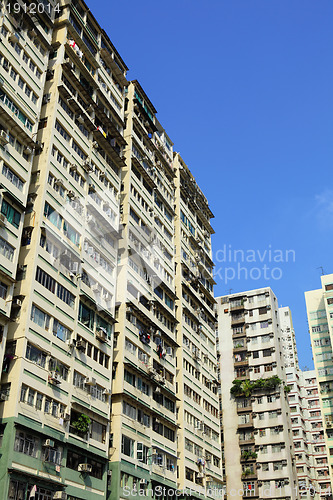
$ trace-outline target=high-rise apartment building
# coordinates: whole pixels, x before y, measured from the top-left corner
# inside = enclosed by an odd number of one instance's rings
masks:
[[[99,26],[84,2],[62,1],[59,9],[52,3],[40,2],[35,18],[25,13],[22,6],[19,17],[8,14],[13,3],[2,3],[2,71],[8,71],[3,89],[1,111],[3,146],[3,177],[6,190],[2,191],[2,235],[6,235],[6,245],[21,244],[20,256],[5,260],[9,277],[3,279],[1,308],[7,318],[12,297],[12,320],[8,328],[3,375],[1,381],[1,426],[2,444],[0,498],[28,498],[32,491],[37,498],[76,498],[92,500],[106,496],[109,450],[113,332],[116,289],[119,229],[119,195],[121,188],[122,151],[126,142],[124,138],[124,89],[127,69],[105,32]]]
[[[156,117],[156,110],[138,81],[127,82],[127,67],[83,0],[62,0],[58,3],[39,1],[37,13],[29,14],[22,1],[1,3],[0,91],[1,201],[0,230],[0,320],[2,376],[0,390],[0,431],[2,450],[0,461],[0,497],[14,500],[30,498],[84,500],[129,498],[144,490],[149,498],[166,489],[165,499],[177,488],[193,498],[213,498],[222,486],[221,453],[211,243],[211,213],[207,201],[181,157],[173,152],[172,142]]]
[[[154,490],[166,488],[176,490],[177,479],[176,352],[178,346],[176,332],[176,299],[174,273],[175,259],[174,250],[175,214],[174,209],[175,197],[173,159],[173,144],[155,117],[156,111],[139,82],[133,80],[128,87],[126,97],[126,124],[125,137],[127,144],[125,151],[126,166],[122,170],[122,186],[120,195],[122,234],[119,243],[119,262],[117,274],[117,295],[116,314],[117,322],[114,340],[114,368],[113,372],[111,466],[112,473],[111,498],[116,499],[135,495],[138,490],[146,490],[149,499]]]
[[[332,484],[333,472],[332,474],[333,460],[333,400],[332,396],[333,392],[333,365],[332,350],[333,328],[333,274],[321,276],[321,289],[305,292],[306,306],[315,368],[318,386],[318,392],[317,401],[319,402],[323,417],[323,431],[328,452],[330,479]]]
[[[53,15],[48,13],[29,15],[23,11],[23,3],[10,2],[2,5],[1,15],[0,82],[0,152],[1,156],[0,189],[0,332],[1,339],[0,350],[0,369],[2,366],[10,314],[16,314],[21,304],[20,297],[14,294],[14,284],[17,277],[18,260],[24,221],[24,212],[29,204],[28,195],[33,157],[39,154],[41,149],[36,137],[42,103],[42,91],[45,82],[48,59],[48,49],[52,35]],[[51,10],[55,2],[50,2]],[[5,388],[3,397],[7,397]]]
[[[309,418],[309,430],[310,434],[309,443],[312,455],[313,473],[315,481],[315,490],[318,498],[332,498],[332,489],[329,466],[328,455],[328,450],[325,444],[323,417],[320,407],[319,397],[319,390],[315,370],[302,372],[304,380],[304,384],[306,404]]]
[[[287,307],[279,307],[279,319],[281,330],[281,338],[286,374],[287,384],[290,389],[288,400],[290,409],[298,485],[299,496],[310,495],[317,500],[330,497],[329,492],[331,487],[329,475],[327,452],[325,444],[322,420],[322,415],[319,404],[317,379],[314,371],[301,371],[298,364],[298,360],[295,335],[292,321],[291,310]]]
[[[234,492],[235,498],[245,498],[250,495],[259,498],[297,499],[297,489],[289,409],[285,386],[286,379],[283,356],[277,299],[269,287],[226,296],[217,299],[219,344],[221,371],[221,389],[225,462],[227,491]]]
[[[298,362],[295,334],[293,326],[291,312],[288,307],[279,307],[279,319],[281,330],[281,338],[286,374],[287,384],[290,389],[288,400],[290,409],[298,485],[299,496],[309,495],[318,500],[325,497],[329,497],[330,482],[327,461],[327,455],[322,424],[322,416],[319,405],[317,380],[314,371],[301,371]]]
[[[174,165],[176,176],[176,204],[175,241],[176,255],[175,259],[176,269],[177,319],[177,338],[179,345],[177,352],[178,424],[181,431],[178,437],[178,488],[190,492],[193,499],[204,496],[208,498],[221,494],[222,485],[218,387],[217,362],[215,327],[216,323],[213,290],[213,266],[211,248],[211,234],[214,232],[209,221],[213,216],[206,199],[182,158],[177,153]]]
[[[279,307],[278,311],[279,317],[279,324],[281,332],[282,355],[285,368],[292,367],[298,367],[298,357],[297,350],[295,333],[292,321],[291,311],[290,311],[289,307]]]

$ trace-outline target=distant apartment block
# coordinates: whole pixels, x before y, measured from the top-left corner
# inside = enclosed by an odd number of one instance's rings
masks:
[[[315,368],[318,387],[318,394],[316,398],[316,405],[320,404],[320,408],[323,416],[323,428],[321,432],[323,434],[328,451],[329,471],[331,483],[333,476],[332,472],[333,460],[333,391],[333,365],[332,348],[333,326],[333,274],[321,276],[321,289],[305,292],[306,306]]]
[[[270,287],[241,293],[224,296],[217,299],[221,384],[221,394],[226,482],[227,491],[237,491],[239,499],[248,497],[265,498],[298,499],[295,463],[289,406],[285,387],[286,379],[277,300]]]

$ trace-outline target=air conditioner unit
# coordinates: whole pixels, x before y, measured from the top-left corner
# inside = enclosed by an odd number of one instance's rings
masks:
[[[80,472],[91,473],[92,471],[92,466],[91,464],[83,463],[78,465],[78,471]]]
[[[0,400],[7,400],[7,394],[3,392],[1,393],[0,394]]]
[[[75,198],[75,192],[71,190],[67,193],[68,198],[72,199]]]
[[[32,148],[30,146],[26,145],[24,148],[24,152],[29,155],[30,154],[32,153]]]
[[[42,152],[44,148],[44,143],[43,143],[40,141],[36,141],[34,147],[36,153],[37,150],[40,154],[41,150]]]
[[[72,273],[78,273],[79,271],[79,262],[75,261],[76,262],[70,262],[69,264],[69,268]]]
[[[140,479],[139,483],[142,485],[147,485],[148,484],[148,480],[146,479]]]
[[[35,29],[30,29],[28,32],[29,36],[32,38],[33,38],[37,37],[37,33]]]
[[[19,34],[17,32],[13,32],[9,35],[8,40],[11,44],[12,43],[18,42],[20,37],[19,38]]]
[[[22,300],[16,297],[14,297],[12,301],[12,306],[15,307],[21,307],[22,305]]]
[[[96,336],[97,340],[101,341],[102,342],[106,342],[108,337],[107,338],[107,333],[105,329],[100,327],[101,328],[97,328],[96,332]]]
[[[93,171],[93,166],[91,162],[89,161],[85,161],[82,165],[82,167],[85,171],[89,173],[89,172]]]
[[[84,124],[85,120],[83,116],[82,115],[78,115],[76,118],[76,119],[80,124]]]
[[[166,354],[171,356],[173,355],[173,351],[172,347],[167,347],[166,350]]]
[[[95,283],[91,288],[92,291],[98,293],[101,291],[101,285],[97,283]]]
[[[70,419],[70,413],[65,413],[67,412],[63,413],[62,412],[61,417],[62,417],[64,421],[69,421]]]
[[[154,390],[155,393],[161,393],[161,388],[159,387],[155,387]]]
[[[64,180],[60,178],[59,178],[54,181],[54,185],[59,186],[63,186],[64,188]]]
[[[28,207],[32,207],[34,205],[35,197],[34,195],[29,195],[27,199],[27,205]]]
[[[92,226],[92,227],[96,225],[96,221],[94,217],[92,215],[88,215],[86,219],[87,223],[91,226]]]
[[[9,143],[9,136],[6,131],[2,130],[0,132],[0,143],[1,145],[5,145]]]
[[[76,344],[76,339],[75,341],[74,335],[71,335],[69,339],[66,340],[66,344],[70,347],[74,347]]]
[[[50,439],[46,439],[43,445],[43,446],[53,448],[55,446],[55,442],[54,441]]]
[[[92,377],[86,377],[85,381],[85,385],[92,386],[96,386],[96,379]]]
[[[86,341],[82,339],[81,340],[77,340],[76,343],[76,348],[81,351],[85,351],[86,347]]]
[[[208,483],[213,481],[213,478],[210,476],[206,476],[206,482]]]
[[[42,99],[42,103],[45,104],[49,103],[51,99],[51,94],[49,93],[46,94],[45,93]]]
[[[196,477],[199,479],[204,478],[204,473],[200,472],[198,473],[197,473]]]
[[[104,389],[103,391],[103,395],[107,396],[110,395],[111,395],[111,390],[109,389]]]

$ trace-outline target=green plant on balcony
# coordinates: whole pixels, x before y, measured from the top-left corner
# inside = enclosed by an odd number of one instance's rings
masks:
[[[284,387],[284,391],[285,393],[289,393],[291,390],[291,386],[285,385]]]
[[[242,477],[245,478],[252,474],[254,472],[249,468],[247,468],[243,470]]]
[[[252,451],[243,451],[241,457],[242,459],[247,460],[251,458],[256,459],[257,457],[257,453]]]
[[[282,381],[278,376],[274,375],[266,379],[261,378],[257,380],[252,381],[248,379],[242,380],[236,379],[233,381],[233,385],[230,390],[231,394],[237,397],[242,396],[249,397],[254,391],[259,390],[270,390],[274,389],[280,385]]]
[[[91,423],[91,419],[87,415],[83,414],[80,414],[77,419],[76,421],[72,422],[72,426],[76,429],[78,433],[83,434],[81,435],[87,434],[88,431]]]
[[[238,343],[234,346],[235,350],[236,348],[240,348],[244,347],[244,344],[242,343]]]

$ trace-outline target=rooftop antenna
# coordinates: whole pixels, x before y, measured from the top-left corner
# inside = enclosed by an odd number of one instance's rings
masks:
[[[325,274],[324,270],[322,266],[318,266],[320,267],[317,267],[317,269],[321,269],[322,273],[320,274],[324,275],[325,275]]]
[[[234,289],[230,288],[228,292],[228,295],[230,295],[232,290]]]

